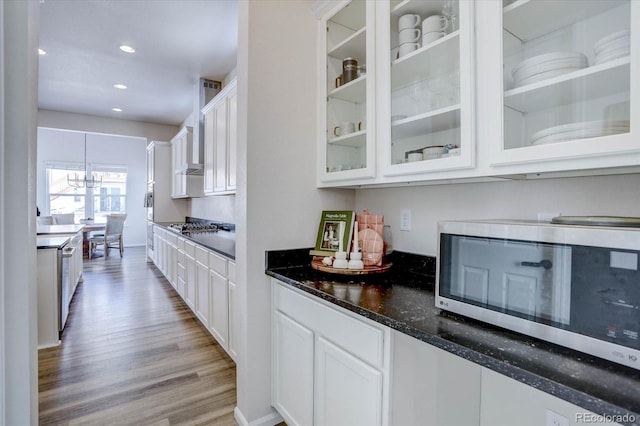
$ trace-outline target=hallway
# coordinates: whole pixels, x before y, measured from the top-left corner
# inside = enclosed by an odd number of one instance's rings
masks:
[[[73,299],[61,346],[39,351],[39,425],[237,425],[232,414],[236,403],[236,383],[235,364],[197,320],[157,269],[146,261],[144,248],[126,248],[122,260],[114,250],[107,259],[99,258],[84,261],[84,282],[80,284]]]

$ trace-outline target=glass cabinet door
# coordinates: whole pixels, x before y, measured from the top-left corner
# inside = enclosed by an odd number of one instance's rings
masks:
[[[638,124],[632,119],[638,112],[629,100],[637,96],[637,77],[632,81],[632,64],[637,63],[636,52],[632,53],[632,21],[637,19],[640,3],[628,0],[559,0],[551,2],[529,0],[503,1],[501,6],[502,34],[502,89],[503,112],[501,146],[496,146],[492,153],[492,164],[502,164],[577,157],[591,157],[640,149],[640,140],[630,137]]]
[[[473,12],[474,2],[455,0],[392,0],[386,5],[387,45],[386,57],[380,59],[386,62],[389,100],[379,115],[385,138],[380,141],[386,175],[433,172],[472,166],[474,154],[472,82],[474,78],[473,59]]]
[[[353,0],[341,3],[338,9],[326,22],[326,44],[324,56],[326,63],[326,77],[322,89],[322,98],[326,100],[326,112],[321,119],[321,144],[320,161],[321,181],[344,180],[375,176],[374,166],[375,158],[374,132],[370,130],[374,120],[373,97],[373,78],[375,60],[374,43],[374,2],[363,0]]]

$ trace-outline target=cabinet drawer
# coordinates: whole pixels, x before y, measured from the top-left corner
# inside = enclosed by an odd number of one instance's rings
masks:
[[[195,258],[195,249],[196,245],[195,244],[188,241],[185,241],[185,246],[184,251],[185,249],[185,254],[189,255],[190,257]]]
[[[228,261],[228,272],[227,276],[228,280],[232,282],[237,283],[236,272],[236,263],[232,261]]]
[[[209,251],[205,249],[198,246],[196,246],[195,249],[195,257],[197,261],[204,265],[208,265]]]
[[[168,243],[174,246],[177,244],[177,235],[169,232],[166,236],[166,239]]]
[[[209,252],[209,268],[214,271],[226,278],[227,276],[227,260],[226,258],[212,252]]]
[[[278,285],[274,285],[274,302],[275,308],[305,326],[371,365],[379,368],[383,367],[384,334],[383,327],[378,328],[323,304],[286,287],[276,281],[272,281]]]
[[[177,244],[178,250],[180,250],[184,251],[185,247],[186,240],[184,238],[180,237],[178,237],[177,240]]]

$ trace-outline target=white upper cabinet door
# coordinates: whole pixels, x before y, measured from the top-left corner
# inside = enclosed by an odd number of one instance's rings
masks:
[[[385,176],[436,172],[474,167],[475,163],[474,93],[475,85],[474,48],[474,2],[454,0],[441,1],[419,0],[377,2],[377,16],[387,18],[378,20],[377,32],[387,36],[379,40],[379,61],[382,65],[378,76],[378,114],[380,161]],[[419,179],[432,179],[427,176]]]
[[[215,111],[212,109],[208,109],[204,114],[204,170],[203,174],[204,184],[204,190],[205,194],[210,194],[214,192],[214,129]]]
[[[490,112],[484,143],[490,144],[488,163],[496,170],[518,170],[524,173],[594,169],[637,165],[640,158],[640,87],[638,63],[640,52],[640,2],[626,0],[593,1],[589,0],[561,0],[549,2],[519,0],[514,2],[482,2],[479,6],[479,41],[484,47],[478,63],[482,74],[482,107]],[[519,169],[505,167],[518,165]]]
[[[227,136],[228,124],[227,120],[228,116],[227,103],[224,100],[214,107],[214,151],[213,155],[214,167],[214,192],[224,192],[226,188],[226,171],[227,157],[226,153],[227,149]]]
[[[375,89],[375,2],[362,0],[340,1],[325,18],[320,21],[319,62],[322,67],[321,77],[319,83],[319,133],[318,137],[319,185],[325,187],[327,182],[346,181],[354,179],[371,178],[375,176],[375,133],[373,125],[375,121],[374,97]]]
[[[236,191],[236,185],[237,139],[237,88],[235,84],[227,98],[228,110],[228,127],[227,153],[226,178],[227,183],[226,188],[227,191]]]

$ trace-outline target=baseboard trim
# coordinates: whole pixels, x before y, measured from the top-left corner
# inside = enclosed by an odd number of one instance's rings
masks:
[[[237,405],[234,410],[234,417],[237,422],[242,426],[273,426],[284,421],[284,420],[277,411],[273,410],[273,412],[267,415],[255,420],[248,422]]]

